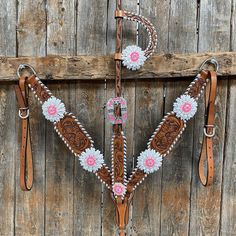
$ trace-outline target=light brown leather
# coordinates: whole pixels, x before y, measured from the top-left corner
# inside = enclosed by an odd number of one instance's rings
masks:
[[[199,161],[199,176],[200,180],[204,186],[208,186],[212,184],[213,183],[214,171],[214,167],[213,146],[213,140],[215,129],[214,125],[215,113],[215,101],[217,89],[217,75],[215,71],[210,71],[208,74],[210,81],[207,83],[205,95],[206,123],[204,128],[205,130],[203,140],[202,148]],[[207,160],[207,166],[206,175],[205,172],[205,163]]]
[[[115,13],[115,18],[123,18],[125,14],[123,10],[116,10]]]
[[[16,97],[18,102],[19,110],[20,115],[22,116],[21,121],[21,141],[20,162],[20,186],[23,191],[27,191],[31,190],[33,183],[33,161],[31,145],[30,132],[29,116],[27,115],[29,111],[28,108],[28,89],[26,83],[27,77],[21,77],[19,80],[19,85],[16,85],[15,88]]]

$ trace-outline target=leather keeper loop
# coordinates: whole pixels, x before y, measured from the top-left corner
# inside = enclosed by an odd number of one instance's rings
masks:
[[[123,10],[116,10],[115,13],[115,18],[123,18],[124,16],[125,15]]]
[[[116,60],[122,61],[122,54],[120,53],[115,53],[114,58],[114,60],[118,61]]]

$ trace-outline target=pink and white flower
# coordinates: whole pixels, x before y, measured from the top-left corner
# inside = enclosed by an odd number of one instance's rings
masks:
[[[42,106],[43,114],[47,120],[51,121],[52,122],[58,122],[62,117],[63,119],[66,109],[65,111],[65,107],[64,103],[60,102],[62,101],[60,100],[55,97],[51,97],[46,101],[44,102]]]
[[[186,121],[192,118],[195,114],[197,110],[197,104],[196,100],[188,95],[183,95],[176,99],[176,100],[173,106],[174,107],[173,110],[176,114],[176,116],[180,118],[185,121]]]
[[[161,167],[162,163],[162,157],[159,153],[152,149],[148,149],[144,151],[143,151],[138,158],[138,160],[137,167],[142,170],[146,173],[148,174],[152,173],[156,171]]]
[[[103,155],[101,154],[99,150],[95,150],[94,148],[89,148],[82,152],[79,158],[81,164],[84,169],[90,172],[95,172],[99,169],[101,168],[104,163]]]
[[[129,46],[124,49],[122,55],[123,65],[127,67],[129,69],[134,70],[138,70],[142,65],[143,67],[144,63],[146,60],[147,59],[143,50],[139,47],[135,45],[131,45],[133,46]]]
[[[126,191],[126,186],[121,183],[117,182],[118,183],[114,183],[113,188],[113,192],[115,196],[119,196],[123,197],[125,195]]]

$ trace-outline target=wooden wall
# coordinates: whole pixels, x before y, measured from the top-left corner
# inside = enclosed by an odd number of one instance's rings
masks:
[[[1,81],[0,87],[0,236],[54,235],[105,236],[118,235],[114,222],[114,208],[107,191],[93,175],[83,171],[78,162],[54,132],[52,126],[42,118],[39,105],[33,95],[30,100],[35,176],[34,186],[31,192],[22,192],[19,187],[19,148],[20,142],[18,113],[13,88],[14,83]],[[236,235],[236,163],[235,158],[236,144],[236,78],[220,80],[216,103],[217,109],[216,114],[217,134],[215,138],[215,151],[216,174],[214,185],[207,188],[202,187],[197,176],[197,163],[202,137],[203,115],[202,105],[195,119],[190,122],[181,140],[164,162],[162,169],[151,176],[137,189],[131,210],[131,220],[127,231],[128,235],[139,236],[201,235],[226,236]],[[114,53],[115,43],[115,22],[113,18],[115,6],[115,0],[0,0],[0,50],[1,60],[6,56],[43,56],[51,54],[70,55],[101,55]],[[158,32],[158,42],[157,53],[179,53],[227,51],[236,51],[236,0],[138,0],[123,0],[124,8],[130,11],[138,11],[152,21]],[[123,81],[123,95],[128,101],[129,120],[125,126],[128,146],[128,172],[132,169],[138,155],[146,146],[147,141],[165,112],[170,111],[175,98],[182,93],[193,78],[171,80],[150,79],[134,80]],[[114,83],[110,81],[63,81],[46,83],[56,96],[60,97],[85,126],[95,141],[95,146],[105,153],[105,159],[110,165],[110,149],[111,125],[106,122],[104,105],[109,98],[114,95]],[[124,46],[135,43],[137,39],[140,46],[145,47],[147,40],[145,32],[140,27],[137,38],[136,24],[125,22]]]

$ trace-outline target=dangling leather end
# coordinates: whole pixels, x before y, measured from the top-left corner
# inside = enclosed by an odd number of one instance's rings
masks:
[[[214,173],[214,167],[213,146],[213,138],[215,134],[215,128],[214,124],[215,114],[215,101],[217,89],[217,73],[214,71],[209,71],[207,75],[211,78],[207,85],[205,95],[205,102],[206,118],[204,130],[204,134],[201,153],[200,154],[198,171],[200,180],[203,185],[204,186],[208,186],[212,185],[213,181]],[[206,169],[206,175],[205,172],[205,163],[207,164]]]
[[[27,191],[31,190],[33,183],[33,161],[31,144],[30,129],[29,118],[28,97],[28,89],[26,83],[27,78],[21,77],[19,80],[19,85],[15,85],[15,91],[18,104],[19,108],[19,116],[21,120],[21,141],[20,162],[20,186],[23,191]]]
[[[128,225],[129,219],[129,215],[130,205],[132,201],[133,196],[132,194],[129,198],[127,197],[126,196],[123,200],[119,197],[116,199],[115,199],[112,197],[114,203],[116,207],[115,217],[117,226],[118,226],[119,232],[119,236],[126,236],[126,226]]]

